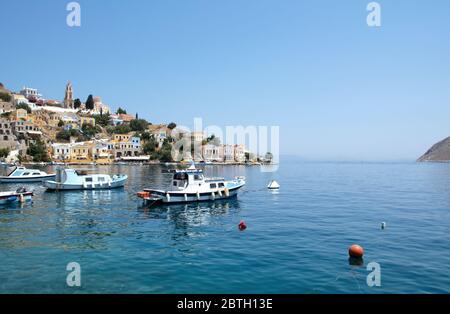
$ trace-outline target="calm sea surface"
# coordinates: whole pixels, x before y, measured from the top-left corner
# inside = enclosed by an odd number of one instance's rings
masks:
[[[171,177],[161,173],[162,166],[99,166],[97,171],[128,174],[129,180],[125,188],[111,191],[47,193],[39,184],[29,186],[35,189],[34,203],[23,207],[0,208],[0,293],[269,293],[450,293],[450,164],[304,162],[290,158],[282,160],[279,170],[273,173],[261,172],[260,167],[229,166],[205,166],[206,175],[231,177],[241,175],[247,176],[247,185],[237,199],[219,202],[147,208],[135,197],[135,193],[145,187],[166,186]],[[81,265],[82,288],[71,288],[66,285],[67,264],[74,261]],[[365,248],[364,266],[349,266],[347,247],[356,242]],[[366,264],[377,261],[381,266],[381,287],[368,288]],[[265,187],[272,178],[278,180],[282,187],[278,193],[269,192]],[[248,229],[243,232],[238,231],[237,225],[241,219],[246,221]],[[2,184],[0,190],[11,190],[19,186]],[[386,230],[380,228],[381,222],[387,222]]]

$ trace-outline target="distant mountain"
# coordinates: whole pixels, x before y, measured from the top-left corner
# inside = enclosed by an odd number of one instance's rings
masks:
[[[420,162],[450,162],[450,137],[448,137],[443,140],[435,144],[422,156],[417,160]]]

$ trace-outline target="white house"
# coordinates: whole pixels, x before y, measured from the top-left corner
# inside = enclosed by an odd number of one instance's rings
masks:
[[[70,156],[71,144],[61,143],[56,143],[52,144],[52,149],[53,159],[62,161],[71,159],[70,158]]]
[[[223,145],[223,149],[224,159],[225,162],[233,162],[235,161],[235,157],[234,150],[235,146],[233,145]]]
[[[224,146],[220,145],[207,144],[202,147],[202,151],[203,159],[206,161],[212,162],[213,161],[218,162],[222,162],[224,159],[223,147]]]
[[[38,93],[38,90],[33,88],[25,87],[24,86],[20,92],[20,93],[28,99],[33,98],[37,99],[41,99],[42,97],[42,95]]]
[[[245,162],[246,159],[245,154],[245,145],[243,144],[236,144],[234,150],[234,160],[239,163],[241,163]]]

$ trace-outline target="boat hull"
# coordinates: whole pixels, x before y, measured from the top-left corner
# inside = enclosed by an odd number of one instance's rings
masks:
[[[84,186],[83,184],[74,184],[60,183],[53,181],[46,181],[45,180],[44,185],[48,190],[52,190],[56,191],[61,190],[104,190],[111,189],[120,188],[124,186],[127,180],[127,178],[121,178],[121,179],[111,182],[111,184],[103,183],[104,184],[96,183],[98,184]]]
[[[42,182],[48,180],[55,179],[56,175],[52,173],[52,175],[41,176],[31,177],[22,177],[24,178],[18,177],[8,177],[4,176],[0,177],[0,183],[35,183]]]
[[[33,193],[31,192],[27,192],[23,193],[13,193],[9,194],[3,193],[0,196],[0,205],[7,205],[21,203],[30,202],[32,201]],[[22,196],[22,201],[21,198],[21,194]]]
[[[151,193],[151,198],[144,198],[144,202],[148,204],[151,203],[176,204],[188,203],[197,202],[206,202],[211,201],[224,200],[236,197],[238,193],[238,190],[243,186],[239,186],[234,188],[229,189],[228,195],[222,191],[219,193],[218,191],[214,192],[196,193],[185,193],[176,191],[172,191],[166,192],[158,190],[146,189],[143,191]]]

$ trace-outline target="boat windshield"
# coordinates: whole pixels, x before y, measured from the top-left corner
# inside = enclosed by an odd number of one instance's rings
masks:
[[[187,180],[187,174],[185,173],[175,173],[173,179],[174,180]]]
[[[88,171],[86,170],[76,170],[75,173],[80,176],[83,176],[88,174]]]
[[[19,167],[15,166],[7,175],[7,176],[11,176],[17,169]]]

